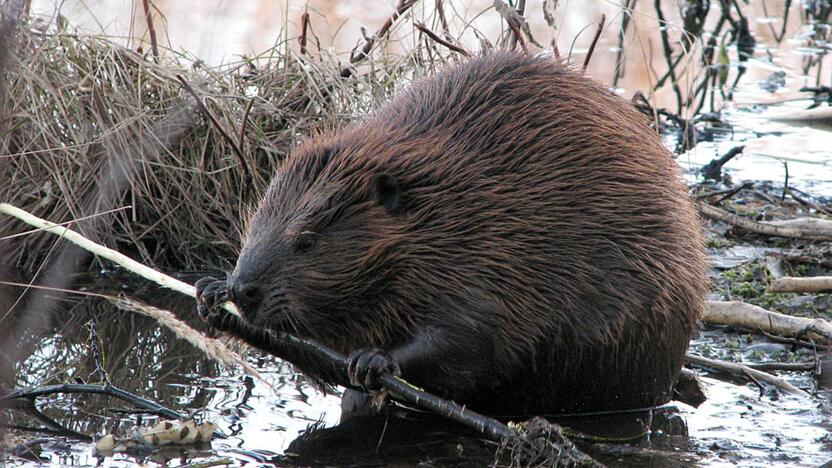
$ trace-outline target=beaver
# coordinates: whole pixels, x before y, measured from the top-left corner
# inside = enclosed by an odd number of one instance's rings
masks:
[[[228,294],[252,325],[314,339],[350,356],[350,382],[372,389],[381,372],[394,372],[423,389],[490,415],[555,414],[642,408],[668,402],[703,301],[706,284],[706,265],[699,222],[674,160],[645,120],[627,102],[552,57],[502,51],[469,59],[414,83],[361,122],[303,140],[278,169],[258,209],[250,219],[239,258],[227,281]],[[323,372],[307,362],[300,370],[314,377]]]

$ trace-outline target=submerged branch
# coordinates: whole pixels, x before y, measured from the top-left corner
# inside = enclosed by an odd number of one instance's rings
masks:
[[[0,405],[6,405],[13,400],[24,399],[33,400],[38,397],[60,393],[65,394],[100,394],[123,400],[147,411],[167,418],[182,419],[182,415],[155,402],[108,384],[101,385],[87,384],[57,384],[38,387],[17,389],[0,396]]]
[[[786,380],[768,373],[760,371],[746,365],[719,360],[712,359],[701,356],[688,353],[685,357],[687,363],[714,370],[731,374],[744,379],[750,379],[756,382],[764,382],[780,389],[788,393],[799,396],[808,396],[806,392],[794,386]]]

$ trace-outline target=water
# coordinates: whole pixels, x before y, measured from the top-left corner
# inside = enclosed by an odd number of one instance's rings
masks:
[[[429,462],[444,464],[468,463],[476,467],[493,461],[494,445],[441,418],[416,412],[396,410],[339,426],[340,407],[338,395],[322,393],[288,364],[253,350],[245,359],[261,373],[265,383],[220,367],[150,319],[119,310],[100,298],[73,299],[56,314],[52,327],[31,341],[33,347],[15,373],[18,387],[80,380],[99,382],[98,362],[114,385],[218,425],[219,432],[227,436],[200,447],[168,448],[153,454],[114,454],[102,459],[94,455],[91,443],[49,436],[41,455],[47,462],[79,466],[125,466],[152,460],[173,466],[230,456],[234,464],[273,461],[281,464],[344,463],[376,464]],[[755,385],[730,383],[705,376],[703,380],[709,398],[699,409],[675,402],[653,417],[652,435],[645,438],[644,414],[631,418],[570,419],[558,421],[578,431],[631,441],[624,445],[582,444],[583,448],[602,460],[620,466],[720,466],[724,463],[738,463],[744,466],[816,466],[828,460],[832,442],[827,434],[830,421],[827,393],[805,399],[769,391],[763,397]],[[71,430],[98,435],[115,430],[119,433],[136,424],[136,415],[125,411],[131,405],[98,396],[57,395],[38,399],[40,411]],[[702,331],[692,344],[693,352],[747,360],[811,360],[811,352],[790,353],[784,345],[767,345],[765,358],[760,358],[760,345],[728,331],[714,329]],[[199,329],[190,301],[147,289],[142,294],[157,302],[176,307],[180,316]],[[8,424],[32,427],[44,426],[25,411],[7,411]],[[136,282],[112,274],[83,283],[103,283],[109,288],[126,282],[133,288]],[[809,390],[815,386],[806,372],[785,374],[793,384]],[[23,466],[33,462],[7,458],[6,463]],[[303,436],[311,426],[317,430]]]

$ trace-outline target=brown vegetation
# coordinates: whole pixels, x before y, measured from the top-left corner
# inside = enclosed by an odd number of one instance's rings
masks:
[[[301,56],[271,54],[216,70],[198,65],[184,69],[184,60],[169,53],[156,64],[132,50],[117,46],[103,38],[34,30],[26,23],[19,31],[8,63],[8,99],[3,110],[8,119],[0,128],[0,153],[5,170],[0,186],[0,200],[11,201],[31,212],[60,223],[94,216],[75,225],[78,230],[147,262],[183,267],[208,264],[222,258],[233,258],[238,244],[240,220],[252,200],[256,200],[297,135],[332,125],[364,106],[353,87],[364,88],[357,80],[347,83],[337,76],[337,67]],[[17,252],[23,247],[34,254],[20,262],[30,268],[38,263],[53,241],[42,235],[14,238]],[[0,235],[25,231],[17,222],[7,217],[0,218]],[[184,90],[178,76],[195,92]],[[203,103],[197,106],[192,94],[198,95]]]

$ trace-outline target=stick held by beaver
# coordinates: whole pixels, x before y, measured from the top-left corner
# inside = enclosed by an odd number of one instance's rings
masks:
[[[551,414],[641,408],[668,402],[703,302],[706,285],[706,265],[699,223],[675,162],[645,121],[628,103],[553,58],[497,51],[453,66],[409,86],[367,119],[332,134],[312,136],[297,146],[276,174],[259,208],[249,222],[240,257],[226,284],[229,297],[241,308],[243,318],[256,326],[312,338],[350,356],[350,383],[373,390],[380,372],[394,372],[430,392],[492,415]],[[326,370],[301,361],[300,370],[313,377],[331,381]]]

